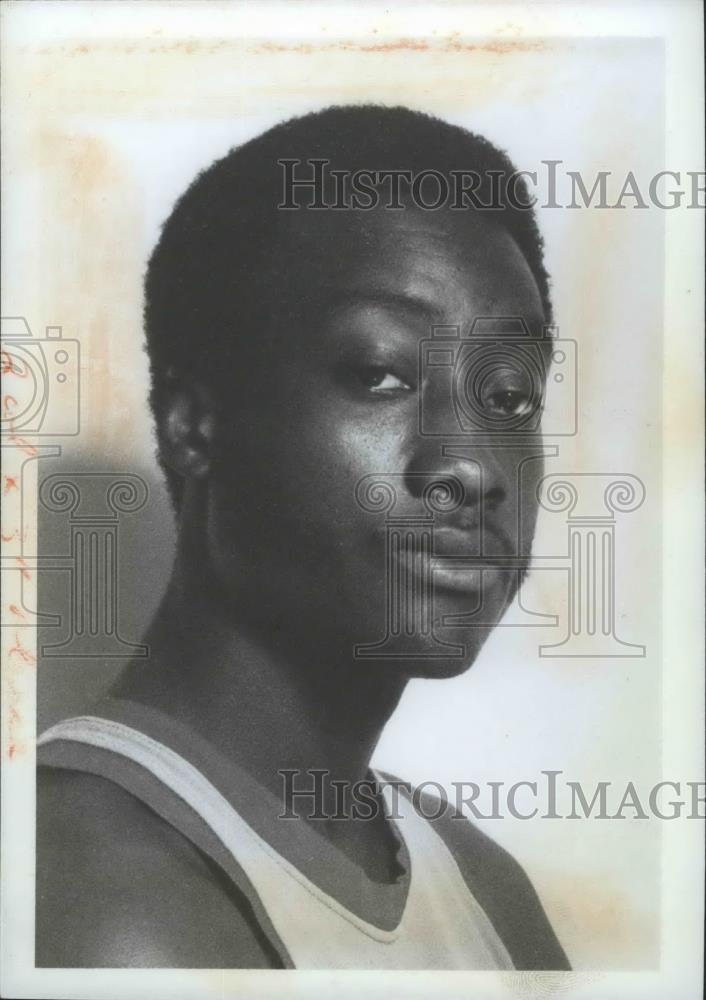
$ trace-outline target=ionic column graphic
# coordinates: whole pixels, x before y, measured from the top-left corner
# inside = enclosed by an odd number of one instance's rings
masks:
[[[37,486],[39,475],[38,463],[41,459],[58,457],[61,453],[61,446],[32,443],[27,440],[9,435],[2,439],[2,553],[0,564],[2,575],[2,627],[25,628],[56,624],[58,618],[37,611],[37,577],[41,564],[37,549],[36,508]]]
[[[147,500],[148,492],[146,484],[138,475],[87,474],[59,474],[48,477],[40,487],[40,500],[49,511],[69,513],[71,537],[71,555],[66,561],[71,580],[70,603],[71,634],[63,642],[44,644],[41,655],[49,657],[96,657],[100,658],[146,656],[148,647],[126,641],[120,636],[118,620],[119,610],[119,515],[137,512]]]
[[[616,635],[615,540],[615,514],[637,510],[645,498],[644,484],[636,477],[625,475],[619,477],[601,474],[577,474],[572,476],[552,475],[545,477],[540,486],[539,501],[548,511],[566,512],[568,532],[569,578],[567,632],[560,643],[540,646],[540,655],[568,657],[640,657],[645,655],[645,646],[624,641]]]
[[[459,458],[475,468],[478,479],[477,491],[480,522],[478,536],[480,550],[477,557],[467,558],[460,556],[436,559],[435,564],[461,569],[477,567],[481,577],[481,584],[476,605],[463,614],[444,614],[442,625],[457,628],[541,628],[558,623],[556,614],[531,610],[523,602],[521,583],[530,561],[529,555],[522,554],[525,549],[529,550],[531,541],[523,538],[523,505],[525,494],[523,476],[535,477],[532,465],[558,455],[558,447],[498,434],[489,442],[475,442],[471,445],[456,442],[442,445],[442,455],[447,458]],[[484,568],[478,565],[478,556],[484,555],[486,512],[484,506],[485,491],[483,487],[485,475],[486,457],[492,461],[500,453],[510,451],[514,454],[514,478],[511,488],[516,496],[514,521],[506,532],[513,545],[513,552],[501,559],[495,556],[496,565],[506,565],[508,575],[514,572],[515,576],[511,589],[515,594],[512,613],[509,619],[498,621],[496,609],[486,610],[487,591],[484,582]],[[534,504],[534,489],[531,500]]]
[[[379,641],[355,646],[355,655],[360,658],[425,659],[436,657],[461,657],[464,653],[464,646],[443,642],[435,636],[433,626],[433,583],[434,513],[452,511],[460,506],[465,495],[463,485],[456,477],[417,473],[404,476],[393,474],[375,474],[364,477],[357,485],[356,498],[362,509],[372,513],[385,513],[386,544],[385,561],[386,596],[385,611],[385,636]],[[423,480],[422,497],[426,513],[420,516],[394,516],[393,512],[398,500],[396,482],[413,475]]]
[[[432,588],[431,556],[433,549],[433,524],[421,518],[391,519],[386,523],[386,553],[388,589],[388,606],[389,636],[428,636],[431,632],[431,610]]]

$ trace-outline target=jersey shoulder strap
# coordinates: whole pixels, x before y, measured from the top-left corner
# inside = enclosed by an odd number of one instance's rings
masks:
[[[237,816],[206,778],[175,752],[140,732],[113,720],[90,716],[83,716],[65,720],[45,731],[37,741],[37,763],[39,767],[62,768],[92,774],[111,781],[144,803],[218,865],[249,903],[260,930],[265,935],[284,968],[293,968],[294,964],[248,875],[227,845],[228,835],[233,836],[231,814]]]

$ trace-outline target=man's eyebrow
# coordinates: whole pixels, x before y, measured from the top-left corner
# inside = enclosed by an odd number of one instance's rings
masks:
[[[408,292],[398,292],[387,289],[356,289],[352,288],[338,291],[332,299],[331,304],[332,310],[336,312],[342,309],[353,307],[380,306],[390,309],[416,315],[428,322],[442,319],[442,307],[424,296]]]

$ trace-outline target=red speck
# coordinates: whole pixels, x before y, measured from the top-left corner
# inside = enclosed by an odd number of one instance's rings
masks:
[[[21,557],[15,557],[17,562],[21,569],[21,574],[24,579],[31,580],[31,571],[27,567],[26,560]]]
[[[8,655],[8,659],[17,656],[25,663],[32,664],[36,664],[36,658],[29,651],[25,649],[20,640],[19,636],[16,632],[15,639],[15,644],[9,648]]]
[[[9,437],[9,442],[23,450],[25,454],[32,458],[37,456],[39,453],[37,448],[32,445],[25,439],[14,434],[10,434]]]

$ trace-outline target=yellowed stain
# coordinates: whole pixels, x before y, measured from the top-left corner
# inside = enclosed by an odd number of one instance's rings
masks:
[[[121,462],[129,457],[139,421],[135,387],[144,388],[133,359],[118,347],[121,342],[140,338],[141,319],[140,296],[142,233],[138,193],[128,167],[108,142],[84,132],[64,131],[49,126],[41,130],[32,146],[33,164],[42,174],[41,212],[44,222],[44,239],[42,245],[42,286],[43,314],[62,327],[64,336],[79,339],[82,347],[81,402],[82,441]]]
[[[342,39],[328,42],[279,42],[268,40],[253,43],[229,39],[203,39],[181,40],[157,44],[144,40],[139,41],[115,40],[58,46],[46,46],[33,50],[36,54],[65,56],[70,58],[92,54],[96,52],[131,55],[137,52],[147,52],[151,54],[210,55],[228,50],[240,50],[255,55],[283,53],[309,55],[326,52],[385,53],[403,51],[482,52],[498,54],[545,50],[551,44],[541,40],[466,40],[457,32],[444,37],[431,38],[397,37],[384,42],[357,41]],[[372,28],[370,33],[378,35],[378,29]]]
[[[561,925],[563,942],[570,955],[572,941],[580,941],[584,952],[593,952],[602,956],[601,969],[657,968],[659,964],[659,948],[658,925],[638,910],[627,894],[606,875],[599,879],[575,872],[563,872],[560,880],[552,873],[542,880],[542,896],[544,904],[553,915],[555,924]]]

